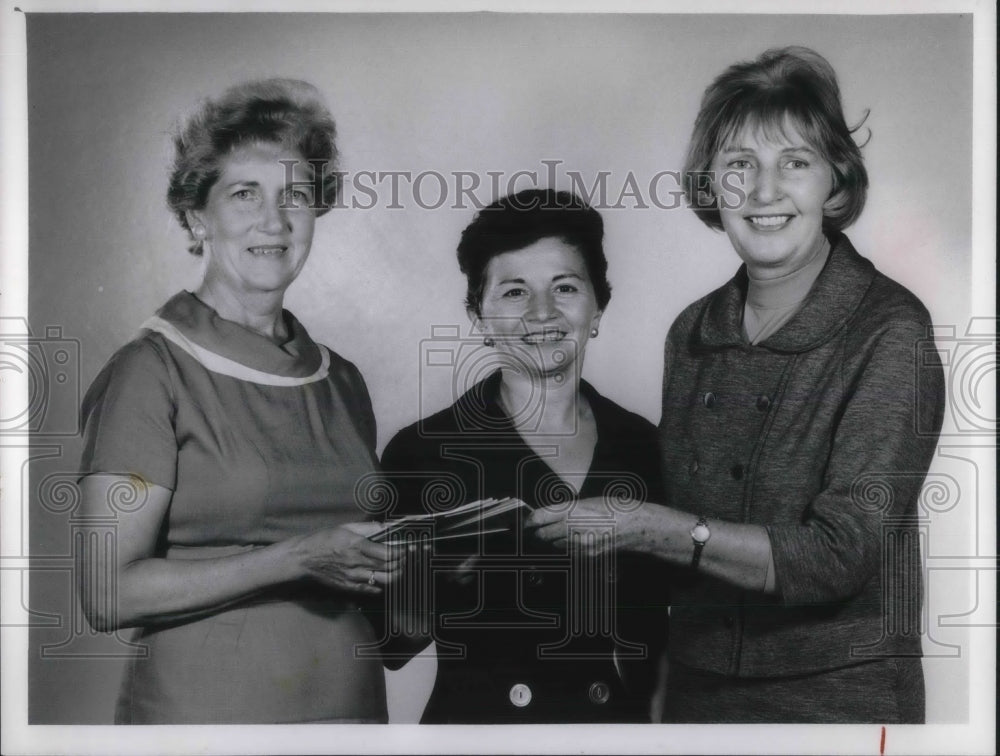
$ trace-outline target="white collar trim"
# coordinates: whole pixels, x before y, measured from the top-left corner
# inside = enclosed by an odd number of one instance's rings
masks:
[[[321,364],[312,375],[304,377],[295,377],[281,376],[254,369],[211,351],[191,341],[171,323],[158,316],[153,316],[142,324],[142,328],[159,333],[188,354],[204,367],[213,372],[253,383],[274,386],[291,387],[304,385],[325,379],[329,374],[330,356],[328,349],[322,345],[317,345],[321,355]]]

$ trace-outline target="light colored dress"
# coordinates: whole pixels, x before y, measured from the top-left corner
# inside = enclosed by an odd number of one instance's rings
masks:
[[[155,555],[169,559],[204,559],[239,553],[301,534],[366,518],[355,502],[355,484],[377,470],[374,418],[367,389],[356,367],[313,341],[291,313],[283,313],[291,338],[281,346],[222,317],[191,294],[183,291],[167,302],[136,339],[118,351],[95,380],[84,401],[85,443],[80,474],[101,472],[133,475],[173,491]],[[149,648],[149,657],[130,661],[121,687],[116,716],[118,723],[262,723],[321,721],[386,722],[384,679],[380,659],[355,655],[356,646],[375,642],[372,627],[351,597],[304,581],[279,586],[203,618],[140,628],[135,640]]]

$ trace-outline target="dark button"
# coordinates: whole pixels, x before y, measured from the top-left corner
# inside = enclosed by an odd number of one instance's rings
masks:
[[[542,585],[544,581],[543,575],[538,572],[533,571],[528,573],[527,579],[529,586],[536,587]]]
[[[714,393],[710,392],[706,392],[703,397],[703,401],[704,405],[708,408],[714,407],[716,400]]]
[[[744,466],[741,464],[735,464],[731,469],[731,473],[732,477],[736,480],[742,479],[744,472]]]
[[[759,411],[765,412],[769,409],[771,402],[770,398],[766,395],[759,395],[756,400],[756,406]]]
[[[610,687],[605,683],[601,681],[592,683],[589,689],[589,697],[592,702],[599,705],[606,703],[610,697]]]
[[[699,463],[697,459],[695,459],[690,462],[689,469],[690,473],[693,474],[697,473],[699,469]]]
[[[732,628],[735,623],[734,617],[728,615],[724,617],[723,622],[726,628]]]

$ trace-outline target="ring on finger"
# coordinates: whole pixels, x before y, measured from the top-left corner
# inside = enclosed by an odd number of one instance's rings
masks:
[[[371,574],[370,575],[368,581],[368,585],[373,586],[376,584],[376,574],[374,570],[369,573]]]

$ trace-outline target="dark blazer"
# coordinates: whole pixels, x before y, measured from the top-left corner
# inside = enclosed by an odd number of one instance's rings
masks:
[[[770,601],[702,578],[676,585],[670,625],[670,658],[695,669],[733,676],[788,676],[838,668],[883,656],[920,656],[921,568],[918,535],[918,496],[934,452],[944,407],[943,375],[925,307],[908,290],[878,272],[842,235],[836,235],[828,262],[799,312],[775,334],[754,347],[746,342],[741,327],[747,280],[745,267],[727,284],[682,311],[666,339],[662,418],[659,429],[667,504],[722,520],[766,525],[771,540],[780,597]]]
[[[665,639],[666,599],[665,581],[640,568],[638,560],[619,559],[598,563],[574,563],[569,556],[521,533],[516,537],[486,538],[483,558],[470,585],[458,585],[441,571],[434,574],[434,635],[438,645],[438,674],[423,722],[440,723],[648,721],[647,689],[641,683],[631,692],[621,683],[611,654],[617,641],[623,660],[650,669],[649,657]],[[573,493],[522,439],[498,404],[499,372],[473,387],[452,406],[399,432],[386,448],[382,460],[386,478],[399,492],[395,515],[428,511],[424,504],[440,509],[486,497],[517,496],[531,507],[573,499]],[[600,395],[585,382],[580,388],[592,407],[599,435],[591,468],[583,477],[581,496],[613,495],[624,490],[634,497],[656,499],[660,493],[655,427]],[[450,546],[441,543],[433,558],[446,559]]]

